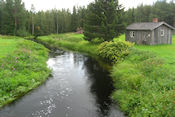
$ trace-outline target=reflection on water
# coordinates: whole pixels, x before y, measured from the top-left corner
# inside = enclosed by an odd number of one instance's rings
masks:
[[[51,78],[44,84],[17,101],[11,104],[0,111],[0,117],[123,117],[123,114],[118,110],[116,108],[112,103],[110,96],[113,90],[111,77],[110,79],[109,74],[106,70],[99,66],[98,62],[91,58],[80,54],[76,54],[71,52],[66,52],[57,50],[54,54],[53,53],[47,63],[49,68],[53,70]]]

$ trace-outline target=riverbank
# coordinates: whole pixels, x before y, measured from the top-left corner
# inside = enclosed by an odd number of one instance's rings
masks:
[[[125,112],[129,116],[152,116],[156,117],[165,116],[175,116],[175,106],[174,102],[175,94],[174,90],[175,88],[175,72],[174,62],[173,62],[175,54],[173,51],[175,44],[174,46],[174,42],[173,45],[149,46],[141,46],[135,45],[131,51],[128,57],[126,57],[124,61],[119,62],[113,66],[113,69],[111,73],[116,89],[112,95],[113,99],[119,103],[121,110]],[[39,41],[54,48],[59,48],[71,50],[91,54],[97,57],[99,44],[97,43],[90,43],[87,41],[83,40],[83,35],[71,33],[66,33],[68,34],[52,35],[39,37],[38,40]],[[124,35],[120,36],[120,40],[124,40]],[[113,39],[116,41],[117,39]]]
[[[37,44],[31,41],[27,41],[23,39],[18,37],[8,36],[0,36],[0,93],[0,107],[2,107],[7,104],[17,99],[25,94],[39,85],[47,79],[50,73],[50,71],[47,67],[46,62],[48,59],[48,49],[47,49],[43,46],[39,44]]]

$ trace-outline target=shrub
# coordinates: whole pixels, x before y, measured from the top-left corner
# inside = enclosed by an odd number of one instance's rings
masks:
[[[30,36],[31,34],[24,29],[21,29],[17,30],[17,31],[16,35],[22,37]]]
[[[118,41],[114,42],[110,41],[112,42],[105,42],[100,45],[98,49],[98,55],[107,61],[113,63],[117,63],[115,62],[120,61],[123,60],[130,52],[131,47],[132,49],[133,44],[125,41]]]
[[[105,39],[96,38],[92,40],[91,43],[95,44],[99,44],[105,41],[103,40]]]

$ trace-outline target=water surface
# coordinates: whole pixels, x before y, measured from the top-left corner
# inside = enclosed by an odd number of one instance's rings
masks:
[[[90,57],[80,54],[70,52],[66,52],[57,50],[55,56],[51,56],[47,63],[49,68],[53,69],[52,76],[44,84],[39,87],[13,103],[7,106],[0,111],[0,117],[123,117],[123,115],[112,102],[110,96],[113,90],[112,81],[109,76],[109,72],[107,72],[104,68],[99,66],[98,62]]]

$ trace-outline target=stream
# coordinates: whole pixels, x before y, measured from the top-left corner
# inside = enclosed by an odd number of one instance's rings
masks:
[[[52,69],[52,76],[43,84],[16,101],[0,110],[0,117],[124,117],[123,113],[119,109],[111,100],[110,96],[113,90],[112,80],[109,75],[109,72],[104,69],[104,68],[100,66],[98,62],[92,58],[88,56],[76,53],[58,50],[51,54],[49,59],[47,63],[49,68]]]

